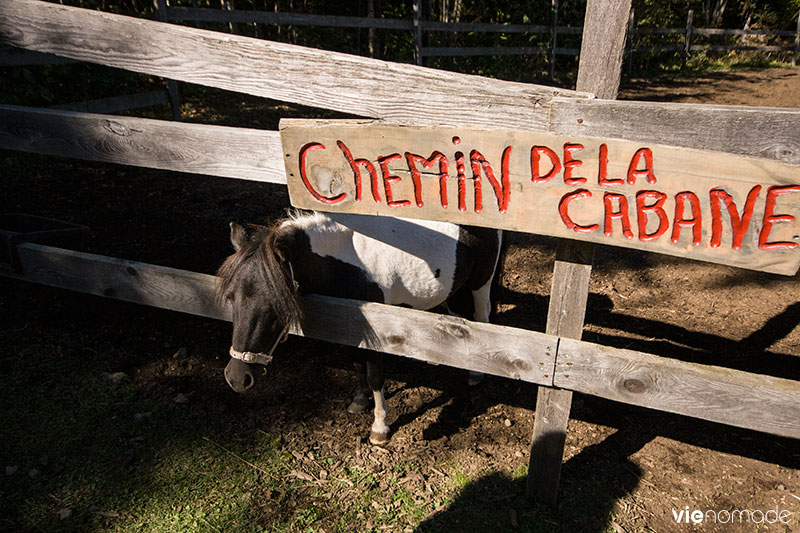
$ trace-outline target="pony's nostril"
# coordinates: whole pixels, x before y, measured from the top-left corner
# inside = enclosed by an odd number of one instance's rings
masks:
[[[253,386],[254,382],[254,379],[251,373],[250,374],[249,372],[244,375],[243,380],[243,387],[245,390],[249,389]]]

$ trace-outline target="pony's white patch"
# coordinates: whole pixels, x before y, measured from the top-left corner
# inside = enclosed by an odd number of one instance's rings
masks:
[[[304,230],[309,238],[312,250],[315,254],[334,258],[362,269],[382,290],[385,303],[395,305],[404,304],[417,309],[429,309],[444,302],[450,294],[454,282],[456,254],[459,232],[458,225],[441,222],[358,215],[314,213],[293,218],[285,223]]]

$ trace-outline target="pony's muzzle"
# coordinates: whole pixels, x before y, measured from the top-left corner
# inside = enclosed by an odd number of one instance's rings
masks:
[[[254,371],[258,366],[252,365],[238,359],[231,358],[225,368],[224,374],[226,381],[233,390],[238,393],[244,393],[251,389],[256,384],[256,372]]]

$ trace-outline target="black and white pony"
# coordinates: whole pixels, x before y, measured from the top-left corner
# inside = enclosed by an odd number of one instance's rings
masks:
[[[471,319],[487,323],[492,308],[490,293],[500,254],[502,232],[493,229],[459,226],[448,223],[356,215],[331,215],[311,212],[294,214],[269,227],[231,223],[231,240],[235,251],[219,269],[218,297],[231,305],[233,319],[231,358],[225,369],[226,382],[237,392],[245,392],[254,385],[256,378],[255,365],[270,363],[273,352],[290,327],[300,322],[302,315],[300,295],[316,294],[397,305],[426,310],[450,302],[468,290],[474,304]],[[384,380],[382,359],[379,354],[371,354],[355,365],[359,378],[359,388],[348,410],[353,413],[366,411],[370,402],[370,391],[374,404],[374,421],[369,440],[377,445],[388,441],[387,409],[383,391]]]

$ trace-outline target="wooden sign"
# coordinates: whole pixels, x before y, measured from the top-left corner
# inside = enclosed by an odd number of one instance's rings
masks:
[[[371,121],[282,120],[280,126],[291,204],[297,207],[324,211],[415,218],[506,229],[650,251],[786,275],[796,274],[800,260],[800,168],[768,160],[626,141],[531,132],[442,126],[414,127]]]

